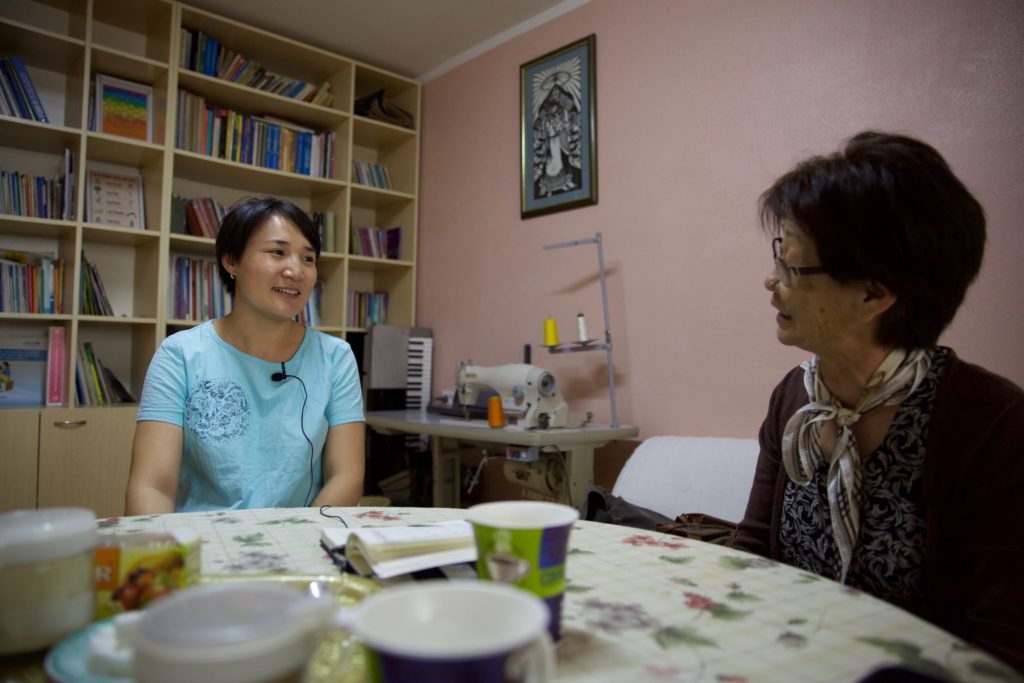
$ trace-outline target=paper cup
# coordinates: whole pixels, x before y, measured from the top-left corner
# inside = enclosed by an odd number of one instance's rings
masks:
[[[466,518],[473,526],[478,555],[477,570],[479,578],[510,584],[530,592],[544,600],[550,611],[549,632],[554,641],[560,637],[562,606],[565,588],[565,570],[569,536],[573,525],[578,518],[578,512],[569,506],[553,503],[529,501],[509,501],[477,505],[468,509]]]
[[[542,683],[554,678],[554,647],[547,633],[548,613],[543,602],[527,593],[499,584],[470,581],[422,581],[390,588],[370,596],[354,609],[343,612],[339,621],[356,635],[366,647],[370,679],[376,683],[453,683],[471,681]]]

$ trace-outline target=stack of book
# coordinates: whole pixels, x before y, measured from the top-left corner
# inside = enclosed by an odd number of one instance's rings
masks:
[[[171,214],[171,233],[188,234],[195,236],[216,239],[220,224],[227,212],[226,208],[211,197],[201,197],[190,199],[176,195],[172,195]]]
[[[258,117],[244,114],[208,103],[202,96],[179,90],[176,136],[176,148],[183,150],[240,163],[309,176],[331,178],[334,174],[334,158],[335,136],[333,132],[319,132],[280,118],[269,116]]]
[[[312,327],[317,327],[321,325],[321,311],[322,289],[322,283],[318,281],[314,287],[313,291],[303,310],[294,318],[301,324]]]
[[[351,327],[366,328],[376,324],[382,324],[386,322],[388,296],[388,292],[363,292],[353,291],[349,293],[348,320],[347,324]]]
[[[23,61],[17,55],[0,59],[0,113],[29,120],[45,123],[49,121],[37,92]]]
[[[112,405],[120,403],[132,403],[136,402],[134,395],[129,391],[110,369],[104,366],[99,358],[95,353],[90,342],[84,342],[79,345],[78,362],[76,368],[76,393],[79,405],[95,406],[100,405]]]
[[[392,185],[389,173],[387,167],[377,163],[355,160],[353,162],[357,183],[383,189],[392,189]]]
[[[203,321],[222,317],[232,310],[232,299],[223,285],[215,259],[181,255],[173,255],[171,267],[172,286],[170,291],[171,297],[169,304],[174,319],[189,321]]]
[[[325,81],[318,86],[270,72],[259,64],[223,45],[215,38],[195,29],[182,28],[179,35],[181,47],[180,54],[180,67],[282,96],[328,107],[334,102],[330,83]]]
[[[42,254],[13,250],[2,250],[0,254],[0,312],[56,314],[63,310],[63,261],[52,254]]]
[[[386,229],[377,227],[368,228],[357,227],[352,230],[350,250],[353,255],[396,260],[400,259],[402,227],[395,227]]]
[[[67,148],[64,153],[63,172],[60,176],[48,178],[17,172],[0,171],[0,213],[23,216],[50,219],[73,220],[75,195],[74,184],[74,154]]]
[[[325,211],[312,213],[312,219],[317,228],[321,243],[321,251],[334,253],[336,249],[335,238],[335,227],[336,215],[334,211]]]
[[[113,316],[113,311],[98,271],[94,264],[90,263],[82,251],[81,284],[81,313],[86,315]]]

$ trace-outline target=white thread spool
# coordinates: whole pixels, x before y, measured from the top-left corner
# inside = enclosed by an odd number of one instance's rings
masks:
[[[587,330],[585,317],[583,313],[579,313],[577,316],[578,340],[580,342],[586,342],[590,340]]]

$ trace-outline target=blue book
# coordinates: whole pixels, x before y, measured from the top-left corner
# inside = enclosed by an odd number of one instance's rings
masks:
[[[270,125],[268,129],[268,148],[269,153],[268,160],[268,167],[276,170],[280,168],[280,148],[281,132],[279,127],[275,125]]]
[[[21,58],[13,55],[10,59],[32,111],[34,120],[44,123],[50,123],[29,74]]]

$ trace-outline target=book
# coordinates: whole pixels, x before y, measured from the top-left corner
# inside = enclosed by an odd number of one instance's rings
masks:
[[[349,564],[361,575],[385,579],[426,569],[467,562],[476,561],[476,549],[472,526],[463,519],[420,526],[356,528],[325,527],[321,529],[321,545],[332,555],[343,553]]]
[[[0,340],[0,408],[15,406],[44,406],[46,395],[47,338],[43,336],[15,336],[1,335]]]
[[[65,356],[64,352],[65,330],[64,326],[50,326],[48,334],[47,365],[47,389],[46,406],[59,406],[63,404],[63,399],[65,383]]]
[[[10,60],[25,95],[33,116],[34,120],[44,123],[49,123],[47,116],[30,76],[21,58],[17,56],[11,56]]]

